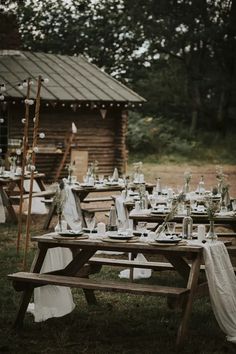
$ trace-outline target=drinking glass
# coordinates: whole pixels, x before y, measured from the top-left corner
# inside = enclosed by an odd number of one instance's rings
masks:
[[[96,219],[94,215],[87,215],[89,216],[85,216],[85,221],[88,228],[90,232],[91,235],[93,229],[94,229],[96,223]]]
[[[156,205],[156,199],[154,195],[150,195],[149,197],[149,201],[152,208],[154,208]]]
[[[167,229],[171,237],[172,237],[175,232],[176,222],[167,222]]]
[[[143,239],[145,239],[144,233],[148,230],[146,230],[147,224],[147,222],[138,222],[137,226],[137,230],[141,232],[140,240]]]

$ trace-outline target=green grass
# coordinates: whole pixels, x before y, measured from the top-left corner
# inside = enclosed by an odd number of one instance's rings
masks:
[[[87,306],[81,290],[73,290],[74,300],[77,308],[70,314],[62,318],[56,318],[40,323],[34,323],[31,315],[27,314],[24,323],[24,328],[18,332],[11,329],[18,306],[20,294],[15,292],[11,283],[7,280],[6,275],[22,269],[22,251],[18,257],[15,250],[16,232],[16,227],[5,225],[0,227],[0,311],[0,353],[67,353],[106,354],[110,353],[135,354],[156,354],[160,353],[169,354],[175,352],[175,340],[180,318],[180,312],[174,312],[168,308],[165,298],[137,296],[124,294],[102,293],[97,294],[99,306]],[[189,333],[181,353],[194,353],[209,354],[234,353],[235,347],[226,341],[225,337],[219,328],[212,312],[209,299],[205,298],[195,302],[189,325]],[[154,272],[152,283],[160,282],[164,284],[174,284],[182,280],[175,277],[174,272],[163,272],[159,274]],[[115,268],[105,267],[98,277],[117,279],[119,270]],[[31,248],[28,263],[32,260],[35,249]],[[31,234],[40,234],[35,227]]]

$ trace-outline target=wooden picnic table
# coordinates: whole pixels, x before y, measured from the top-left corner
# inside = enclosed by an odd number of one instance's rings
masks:
[[[163,222],[166,215],[165,213],[156,214],[149,213],[145,214],[141,213],[133,213],[128,217],[133,220],[134,224],[134,228],[136,227],[138,222],[143,221],[153,223],[157,223],[159,224]],[[223,225],[229,227],[235,232],[236,232],[236,216],[230,216],[218,215],[214,217],[215,226],[216,225]],[[198,224],[209,224],[209,219],[207,215],[208,214],[191,214],[192,220],[193,218],[193,223]],[[172,221],[174,221],[181,224],[184,217],[184,215],[177,215],[173,217]]]
[[[120,192],[124,189],[123,185],[116,184],[106,185],[101,184],[97,184],[94,186],[79,186],[74,185],[72,188],[72,191],[75,199],[77,210],[78,215],[80,216],[83,222],[83,226],[86,226],[84,219],[83,208],[81,207],[81,203],[86,202],[86,198],[90,193],[94,194],[95,193],[102,195],[106,194],[109,192]],[[49,211],[44,224],[43,229],[47,230],[49,227],[53,216],[56,212],[56,207],[55,203],[52,203],[49,209]],[[104,212],[110,209],[106,207],[98,207],[96,208],[85,208],[89,211],[93,211],[95,212],[97,211]],[[154,185],[152,184],[146,184],[147,191],[152,189]],[[93,200],[98,202],[103,200],[102,199],[102,198],[97,198]],[[137,188],[137,185],[131,185],[131,188]],[[92,199],[90,199],[91,203]]]
[[[105,242],[101,240],[83,239],[54,239],[51,233],[46,235],[33,237],[32,240],[38,243],[38,250],[32,265],[30,272],[21,272],[9,275],[9,278],[13,281],[13,285],[16,291],[23,291],[20,305],[14,325],[19,328],[23,323],[24,317],[34,289],[48,284],[72,287],[78,288],[82,288],[85,296],[88,303],[96,303],[96,299],[94,291],[106,291],[136,294],[162,296],[167,297],[168,303],[172,308],[182,308],[182,314],[178,330],[176,342],[177,346],[181,346],[186,336],[191,312],[194,300],[199,296],[207,294],[208,289],[206,280],[200,280],[199,275],[200,269],[203,259],[203,247],[198,245],[184,246],[174,246],[164,247],[156,245],[155,242],[151,244],[141,243],[139,241],[131,242]],[[165,286],[159,285],[139,284],[132,282],[123,282],[119,280],[115,280],[89,279],[89,274],[99,272],[102,265],[107,263],[102,257],[100,261],[94,256],[97,250],[126,252],[137,253],[142,253],[146,255],[160,255],[165,257],[171,266],[184,280],[184,286]],[[71,249],[74,256],[72,261],[63,269],[44,274],[39,274],[48,249],[59,246]],[[159,270],[159,266],[155,266],[154,262],[146,262],[143,267]],[[109,265],[112,265],[112,260],[109,258]],[[122,262],[124,267],[126,262]],[[129,262],[128,266],[132,266]],[[136,262],[133,266],[136,267]]]
[[[0,176],[0,194],[2,198],[3,206],[7,209],[10,219],[13,223],[17,223],[18,219],[13,206],[19,204],[19,191],[16,191],[16,188],[20,189],[21,183],[21,176],[5,176],[7,177]],[[37,183],[40,189],[40,192],[33,193],[33,197],[48,196],[51,194],[47,191],[43,182],[43,179],[46,175],[42,173],[38,173],[34,175],[34,179]],[[29,194],[24,188],[23,194],[24,192],[23,199],[28,198]],[[30,174],[24,175],[24,180],[30,180]]]

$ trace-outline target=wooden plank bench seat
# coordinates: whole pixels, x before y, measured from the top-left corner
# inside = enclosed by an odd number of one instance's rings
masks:
[[[87,198],[82,201],[84,203],[100,202],[113,201],[112,197],[107,196],[105,197],[101,197]]]
[[[118,259],[101,257],[93,257],[89,260],[89,264],[120,267],[139,268],[150,269],[158,271],[165,270],[174,270],[174,268],[172,264],[168,262],[163,262],[159,261],[153,262],[141,262],[133,260]],[[236,256],[236,246],[231,246],[231,247],[228,251],[230,256]],[[201,265],[200,270],[203,271],[205,270],[205,265]],[[236,267],[233,267],[235,274],[236,272]]]
[[[96,257],[92,257],[89,261],[90,264],[98,264],[107,266],[128,267],[143,268],[147,268],[155,270],[171,270],[174,268],[173,267],[170,263],[166,262],[141,262],[133,260],[118,259],[108,258]]]
[[[43,197],[48,196],[48,197],[56,195],[55,194],[55,192],[53,191],[48,190],[48,191],[33,192],[32,195],[32,197]],[[19,201],[20,199],[20,195],[14,195],[9,198],[13,201]],[[28,195],[27,193],[23,195],[23,199],[28,199],[29,197],[29,193]]]
[[[12,274],[8,275],[8,278],[12,280],[14,287],[14,283],[22,282],[27,285],[27,283],[31,284],[35,287],[43,286],[48,284],[53,285],[64,286],[92,290],[107,291],[136,294],[144,294],[160,296],[177,297],[188,293],[190,291],[186,288],[180,288],[164,286],[151,285],[123,282],[101,281],[103,280],[96,281],[92,279],[88,279],[76,277],[71,277],[58,275],[44,274],[21,272]]]
[[[105,212],[109,211],[111,207],[92,207],[90,208],[82,208],[82,211],[85,212],[93,213],[94,212]]]

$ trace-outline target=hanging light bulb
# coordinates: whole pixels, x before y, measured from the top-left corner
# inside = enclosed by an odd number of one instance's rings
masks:
[[[1,94],[0,96],[0,100],[3,101],[5,97],[3,97],[5,96]]]
[[[23,90],[23,86],[20,82],[18,85],[18,89],[21,90]]]
[[[33,149],[34,152],[37,153],[38,153],[39,149],[36,145]]]
[[[5,84],[1,84],[0,91],[1,89],[1,92],[7,91],[6,90]]]
[[[21,149],[16,149],[16,153],[17,155],[21,155]]]
[[[22,85],[25,89],[28,85],[27,80],[24,80],[22,84]]]
[[[0,123],[4,123],[4,118],[0,118]]]
[[[23,117],[21,121],[24,125],[26,123],[26,119],[24,118]]]
[[[49,80],[48,78],[44,78],[43,82],[46,84],[50,81]]]
[[[39,132],[39,138],[44,139],[45,137],[45,133],[41,132],[40,134]]]

